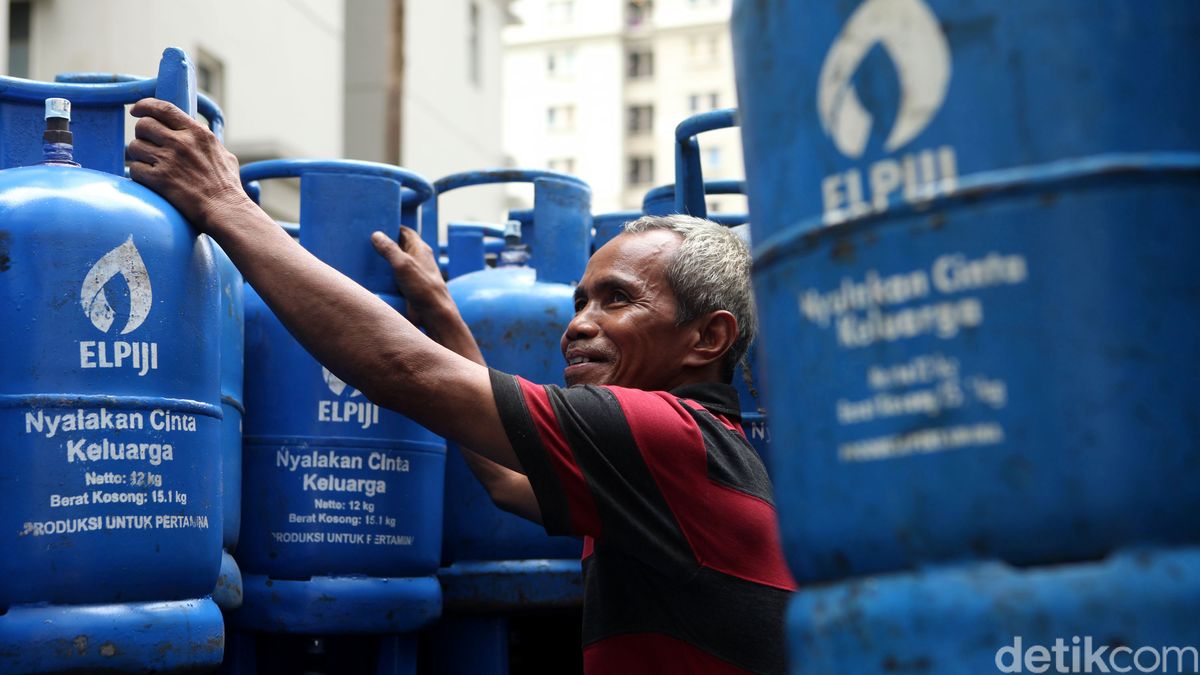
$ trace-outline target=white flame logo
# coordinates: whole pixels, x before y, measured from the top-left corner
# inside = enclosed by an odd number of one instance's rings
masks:
[[[152,306],[152,290],[147,269],[130,235],[124,243],[105,254],[90,269],[83,282],[80,295],[83,310],[95,327],[103,332],[108,332],[114,322],[115,312],[109,302],[104,289],[105,285],[118,274],[122,276],[129,289],[130,297],[130,308],[128,320],[120,333],[127,334],[139,327],[146,319]]]
[[[863,155],[870,133],[873,119],[858,97],[851,80],[862,61],[876,44],[882,44],[897,68],[901,92],[899,114],[885,142],[885,151],[894,151],[922,132],[944,101],[951,70],[949,45],[935,15],[921,0],[866,0],[849,19],[828,53],[819,77],[817,104],[822,127],[844,155],[855,159]]]
[[[325,382],[331,391],[337,396],[342,395],[345,390],[350,389],[350,398],[361,396],[361,392],[356,389],[351,388],[343,381],[324,367],[322,367],[322,374]]]

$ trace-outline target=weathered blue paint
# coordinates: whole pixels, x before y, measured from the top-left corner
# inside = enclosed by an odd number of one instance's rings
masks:
[[[574,280],[579,278],[586,262],[588,235],[591,226],[590,189],[575,179],[545,176],[542,172],[512,173],[475,172],[438,180],[439,193],[477,183],[495,183],[500,177],[534,182],[534,210],[509,214],[523,223],[522,236],[533,231],[531,266],[488,269],[456,276],[449,284],[452,295],[490,367],[541,383],[562,383],[563,362],[558,342],[573,313]],[[447,502],[443,562],[565,560],[576,565],[581,548],[578,539],[546,536],[544,528],[497,509],[456,451],[447,460],[447,493],[456,496]],[[512,608],[523,607],[512,588],[538,583],[542,567],[531,567],[528,578],[515,573],[493,578],[472,601],[478,606],[495,607],[512,600]],[[551,270],[549,278],[543,272],[543,265]]]
[[[1200,540],[1200,425],[1200,392],[1186,373],[1200,372],[1200,282],[1193,262],[1200,238],[1191,222],[1200,202],[1199,62],[1193,50],[1200,5],[1107,0],[1088,4],[873,0],[859,3],[736,3],[733,26],[764,346],[777,446],[774,469],[786,554],[801,583],[977,557],[1027,564],[1093,559],[1124,545]]]
[[[1163,647],[1195,648],[1200,629],[1200,549],[1129,550],[1103,561],[1050,567],[1015,568],[994,561],[880,576],[800,591],[788,614],[791,672],[817,675],[915,673],[954,675],[965,673],[1038,672],[1039,661],[1024,661],[1026,651],[1040,645],[1049,651],[1060,645],[1059,655],[1049,652],[1048,672],[1117,672],[1132,665],[1133,653],[1144,647],[1162,654]],[[1141,672],[1196,672],[1192,657],[1186,651],[1181,669],[1173,652],[1168,652],[1168,667],[1147,669]],[[1085,670],[1087,653],[1099,651],[1101,660]],[[1156,656],[1146,651],[1136,657],[1148,667]]]
[[[237,557],[244,571],[244,605],[232,618],[237,625],[258,630],[386,633],[421,624],[435,616],[440,597],[435,578],[441,546],[441,517],[445,446],[442,440],[405,417],[375,405],[324,368],[295,341],[257,295],[246,288],[246,408],[243,465],[243,520]],[[395,289],[390,265],[373,250],[368,237],[375,229],[398,237],[403,200],[432,195],[431,186],[420,176],[396,167],[360,162],[299,160],[253,163],[242,168],[244,182],[299,175],[301,194],[299,240],[302,246],[401,312],[403,304]],[[302,608],[315,597],[322,600],[306,617]],[[354,326],[330,326],[328,330],[355,330]],[[400,589],[400,596],[389,595],[388,588]],[[393,601],[386,613],[375,609]]]
[[[222,524],[219,483],[220,387],[217,345],[210,337],[220,307],[213,251],[165,200],[123,176],[124,104],[155,93],[156,85],[188,80],[189,62],[180,50],[167,49],[157,78],[117,84],[44,83],[0,77],[0,224],[0,293],[12,300],[0,325],[0,342],[8,349],[0,365],[0,426],[13,431],[0,476],[0,527],[10,538],[0,548],[0,643],[23,645],[19,653],[0,648],[0,671],[87,669],[104,661],[51,647],[60,629],[84,636],[106,634],[120,640],[125,655],[106,663],[126,663],[129,655],[143,654],[147,663],[189,663],[198,649],[219,662],[221,625],[217,614],[215,645],[192,604],[177,601],[209,595],[219,573]],[[41,157],[43,101],[47,96],[72,99],[76,167],[61,165],[31,166]],[[187,105],[187,87],[171,86],[171,96]],[[141,602],[155,603],[152,619],[138,614]],[[134,459],[118,459],[134,445]]]
[[[224,629],[221,612],[210,598],[192,600],[89,605],[83,606],[30,605],[13,607],[0,620],[0,663],[6,675],[17,675],[52,672],[92,673],[105,672],[209,672],[221,663],[224,646]],[[20,626],[22,630],[9,630],[8,626]]]
[[[213,599],[222,610],[230,610],[239,608],[243,600],[243,591],[241,571],[229,550],[223,550],[219,575],[211,595]]]

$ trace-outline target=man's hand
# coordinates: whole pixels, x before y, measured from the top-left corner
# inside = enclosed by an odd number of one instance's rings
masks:
[[[210,130],[169,102],[149,97],[136,103],[131,110],[131,115],[140,118],[135,127],[135,138],[127,148],[131,178],[161,195],[180,211],[193,225],[210,234],[210,215],[233,208],[244,208],[249,200],[241,185],[238,159],[224,147]]]
[[[415,324],[424,328],[430,337],[443,346],[480,365],[486,365],[478,346],[460,314],[443,279],[432,250],[413,229],[401,227],[399,245],[381,232],[372,233],[371,241],[376,249],[392,266],[397,287],[407,301],[409,319]],[[540,524],[542,520],[539,506],[528,477],[491,460],[460,444],[459,448],[468,467],[484,487],[493,501],[499,508]]]
[[[448,349],[480,365],[486,365],[479,348],[459,312],[443,279],[432,250],[413,229],[401,227],[399,245],[381,232],[372,233],[371,241],[375,248],[392,266],[397,287],[408,303],[408,317],[414,324],[425,329],[429,337]]]
[[[396,286],[408,305],[408,316],[413,323],[428,330],[437,328],[426,324],[448,309],[453,308],[454,304],[440,271],[433,251],[413,229],[401,227],[399,245],[381,232],[372,233],[371,241],[378,253],[386,259],[393,269]]]

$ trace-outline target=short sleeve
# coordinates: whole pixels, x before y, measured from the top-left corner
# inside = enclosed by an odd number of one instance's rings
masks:
[[[538,384],[492,370],[492,383],[495,399],[508,436],[537,497],[545,526],[550,534],[589,535],[600,545],[611,543],[653,554],[648,548],[673,557],[688,548],[679,525],[644,458],[644,452],[659,453],[655,461],[696,462],[702,471],[706,458],[703,441],[691,415],[670,394],[599,386],[562,387]],[[655,448],[640,448],[630,425],[653,425]]]

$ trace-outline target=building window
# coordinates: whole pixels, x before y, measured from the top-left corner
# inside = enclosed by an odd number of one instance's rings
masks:
[[[197,86],[199,90],[204,92],[220,104],[225,105],[225,69],[223,63],[219,58],[202,49],[196,49],[194,62],[196,73]]]
[[[550,131],[559,132],[564,132],[573,130],[575,125],[575,105],[561,105],[551,106],[547,108],[547,127]]]
[[[652,77],[654,73],[654,55],[652,50],[647,47],[639,47],[628,52],[627,57],[627,77],[630,79],[639,79]]]
[[[688,104],[689,112],[694,114],[714,110],[720,107],[720,96],[718,92],[706,92],[688,95]]]
[[[574,18],[574,0],[548,0],[547,9],[547,22],[552,25],[565,25],[573,22]]]
[[[647,24],[651,21],[653,12],[653,0],[627,0],[626,5],[626,22],[628,27],[633,28],[639,27]]]
[[[547,52],[547,72],[548,76],[558,78],[564,78],[573,76],[574,72],[574,50],[570,49],[555,49]]]
[[[479,3],[472,1],[469,7],[468,52],[469,81],[476,86],[480,86],[482,69],[481,62],[481,20]]]
[[[630,135],[639,135],[652,133],[653,125],[654,109],[652,105],[633,105],[628,107],[627,122],[627,130]]]
[[[652,183],[654,179],[654,158],[648,154],[643,156],[633,156],[628,159],[628,183],[630,187],[643,186]]]
[[[560,158],[553,158],[547,161],[547,168],[551,171],[567,174],[574,174],[575,170],[575,159],[572,157],[564,157]]]
[[[29,65],[31,25],[31,5],[28,1],[13,0],[8,6],[8,49],[7,53],[8,71],[9,76],[28,78],[30,74]]]

